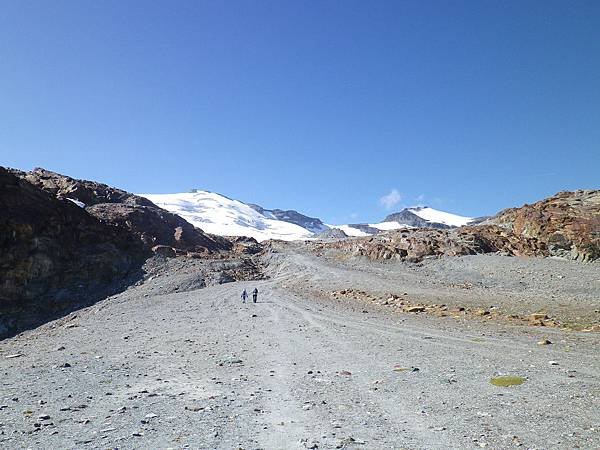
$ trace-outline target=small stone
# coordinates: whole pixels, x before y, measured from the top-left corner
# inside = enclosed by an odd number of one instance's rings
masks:
[[[187,405],[189,406],[185,406],[185,410],[191,411],[194,412],[202,411],[203,407],[195,405]]]
[[[560,364],[556,361],[549,361],[549,364],[552,365],[556,366]]]
[[[553,343],[550,340],[546,339],[542,340],[541,340],[537,342],[537,345],[550,345]]]
[[[50,418],[50,416],[46,414],[41,414],[43,415],[39,415],[38,418],[40,420],[49,420]]]

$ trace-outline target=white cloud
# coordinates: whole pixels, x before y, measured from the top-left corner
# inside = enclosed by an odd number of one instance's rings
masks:
[[[359,217],[358,213],[354,212],[350,214],[350,218],[353,219],[357,219]]]
[[[383,206],[387,209],[391,209],[395,206],[401,201],[402,197],[400,193],[399,193],[397,189],[392,189],[389,193],[383,196],[379,200],[379,204]]]

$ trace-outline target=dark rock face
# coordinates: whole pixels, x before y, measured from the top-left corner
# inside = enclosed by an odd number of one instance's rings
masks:
[[[148,252],[141,241],[132,238],[127,231],[103,223],[70,201],[59,199],[0,167],[0,338],[27,327],[34,326],[70,309],[91,303],[115,291],[129,279],[136,276]]]
[[[445,224],[433,222],[424,219],[420,217],[405,208],[404,210],[387,216],[384,220],[384,222],[397,222],[409,226],[419,228],[429,228],[446,229],[453,228],[450,226]]]
[[[487,222],[495,224],[512,231],[515,235],[530,239],[536,239],[547,246],[550,255],[585,261],[592,261],[600,259],[600,190],[580,190],[572,192],[561,192],[553,196],[530,205],[504,210]]]
[[[277,219],[301,226],[301,227],[305,228],[314,233],[317,233],[326,230],[327,228],[320,219],[307,216],[297,212],[293,210],[285,210],[275,209],[270,211]]]
[[[294,210],[284,210],[278,209],[268,210],[256,204],[247,204],[254,210],[267,217],[271,216],[279,220],[298,225],[308,230],[313,233],[319,233],[328,229],[328,228],[320,219],[307,216]]]

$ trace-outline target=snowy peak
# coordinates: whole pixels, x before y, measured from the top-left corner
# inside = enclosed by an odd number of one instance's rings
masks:
[[[139,194],[157,205],[182,217],[197,227],[208,233],[225,236],[245,236],[252,237],[260,241],[270,239],[293,240],[301,240],[313,237],[314,231],[297,224],[303,222],[316,224],[317,219],[310,218],[294,211],[266,210],[256,205],[251,205],[208,191],[195,190],[188,193],[166,194]],[[288,220],[282,220],[277,216],[288,217]]]
[[[455,214],[449,213],[425,206],[423,207],[417,207],[407,208],[399,212],[387,216],[383,222],[395,222],[413,227],[421,227],[444,228],[456,227],[463,226],[471,222],[474,218],[461,216]]]
[[[426,206],[424,207],[415,207],[403,209],[402,211],[388,215],[382,222],[369,224],[351,224],[336,226],[334,227],[343,231],[349,236],[365,236],[377,234],[381,232],[404,228],[437,228],[444,229],[466,225],[474,220],[469,217],[465,217],[454,214],[441,211]]]
[[[423,207],[419,207],[409,208],[408,210],[423,219],[433,223],[439,223],[455,227],[464,226],[473,221],[473,217],[467,217],[441,211],[425,206]]]
[[[341,230],[348,236],[366,236],[397,229],[418,227],[447,228],[465,225],[474,219],[440,211],[429,207],[418,207],[408,208],[388,216],[382,222],[367,224],[327,225],[319,219],[302,214],[295,210],[267,209],[255,204],[248,204],[210,191],[194,190],[188,193],[166,194],[139,194],[158,206],[182,217],[195,226],[208,233],[224,236],[248,236],[260,241],[271,239],[292,240],[304,240],[316,237],[333,229],[333,234],[340,234],[334,230]]]

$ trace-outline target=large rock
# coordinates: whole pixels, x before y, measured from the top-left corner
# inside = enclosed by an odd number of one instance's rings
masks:
[[[126,230],[105,224],[68,200],[61,200],[0,167],[0,338],[23,328],[36,325],[65,311],[102,298],[116,290],[138,274],[140,266],[148,253],[141,241],[132,239]]]
[[[505,210],[487,222],[495,224],[512,231],[516,235],[529,239],[536,239],[547,246],[549,255],[564,257],[584,261],[592,261],[600,258],[600,190],[580,190],[572,192],[561,192],[553,196],[530,205]]]

